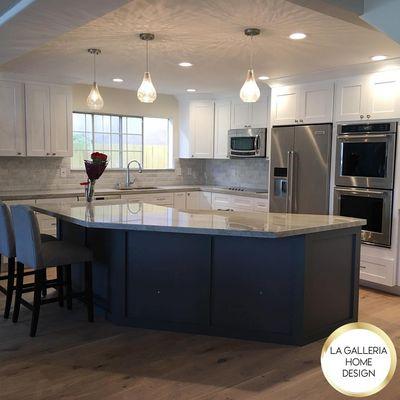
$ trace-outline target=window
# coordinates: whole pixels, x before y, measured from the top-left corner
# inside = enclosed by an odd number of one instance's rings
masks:
[[[105,152],[109,158],[108,168],[115,169],[125,168],[129,161],[135,159],[141,163],[144,169],[165,169],[172,168],[172,121],[166,118],[135,117],[125,116],[81,113],[73,113],[73,155],[71,163],[71,169],[84,169],[84,159],[88,159],[93,151]]]

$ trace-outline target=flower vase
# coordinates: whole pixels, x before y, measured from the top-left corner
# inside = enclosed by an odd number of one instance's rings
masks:
[[[92,202],[94,194],[94,189],[96,180],[89,180],[88,184],[86,187],[86,201],[90,203],[91,202]]]

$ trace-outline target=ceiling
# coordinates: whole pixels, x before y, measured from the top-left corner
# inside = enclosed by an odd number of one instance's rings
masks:
[[[261,27],[261,35],[253,40],[254,48],[254,66],[256,75],[267,75],[273,78],[330,70],[342,66],[366,63],[373,54],[384,54],[392,58],[400,57],[400,46],[380,32],[317,12],[283,0],[254,0],[250,2],[238,0],[134,0],[119,8],[66,33],[2,65],[2,70],[44,77],[58,81],[84,83],[91,83],[91,59],[85,49],[98,46],[103,52],[98,59],[98,81],[100,85],[132,89],[136,89],[141,81],[145,65],[145,44],[137,37],[140,32],[155,32],[155,40],[150,43],[151,73],[158,92],[178,95],[184,93],[186,88],[195,88],[201,93],[215,93],[230,92],[239,88],[243,83],[248,64],[249,42],[242,32],[245,27]],[[307,39],[300,41],[289,40],[287,35],[298,31],[307,33]],[[176,65],[182,61],[191,61],[195,66],[185,69]],[[112,77],[124,78],[123,84],[113,84]]]

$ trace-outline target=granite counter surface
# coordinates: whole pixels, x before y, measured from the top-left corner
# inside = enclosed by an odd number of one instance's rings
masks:
[[[159,186],[154,189],[142,188],[138,188],[126,190],[114,189],[105,189],[99,188],[95,190],[95,196],[118,195],[151,194],[154,193],[166,193],[192,191],[201,191],[227,194],[252,197],[266,199],[268,198],[268,192],[262,193],[250,191],[235,191],[220,187],[213,186],[193,185],[181,185],[177,186]],[[46,199],[50,199],[72,197],[84,196],[84,192],[83,189],[66,189],[68,190],[38,191],[8,191],[0,192],[0,199],[4,201],[17,200]]]
[[[39,204],[32,206],[34,210],[84,227],[129,230],[203,234],[272,238],[278,238],[355,227],[365,226],[366,220],[329,215],[312,215],[273,213],[240,212],[205,210],[201,211],[193,210],[184,211],[168,207],[138,202],[131,202],[124,200],[95,202],[89,205],[83,204]]]

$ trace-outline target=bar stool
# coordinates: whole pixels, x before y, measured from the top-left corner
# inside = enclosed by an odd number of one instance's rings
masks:
[[[15,289],[14,283],[15,277],[15,260],[16,254],[14,233],[12,225],[11,213],[8,207],[4,202],[0,201],[0,257],[2,255],[8,258],[7,274],[0,276],[0,281],[7,280],[7,287],[0,286],[0,292],[6,295],[6,300],[4,312],[4,317],[6,320],[9,316],[12,302],[13,293]],[[42,234],[41,238],[43,242],[52,240],[56,240],[56,238],[50,235]],[[33,275],[34,271],[24,272],[24,276]]]
[[[33,211],[30,207],[22,205],[11,206],[12,216],[16,242],[17,272],[16,294],[15,305],[13,315],[13,322],[17,322],[21,304],[32,311],[32,316],[30,332],[31,338],[36,335],[40,309],[40,305],[54,302],[60,299],[41,299],[41,292],[49,282],[46,278],[46,268],[54,266],[63,266],[67,272],[67,280],[70,280],[70,272],[71,264],[85,263],[85,289],[83,293],[73,293],[67,281],[67,299],[68,308],[71,308],[72,302],[72,298],[82,298],[87,306],[88,318],[89,322],[93,322],[93,303],[92,280],[92,251],[86,247],[60,240],[43,242],[41,238],[37,219]],[[23,280],[23,275],[24,265],[34,270],[35,281],[31,288],[24,289]],[[22,294],[28,292],[34,292],[33,304],[29,303],[22,298]],[[64,281],[57,281],[55,285],[63,285]]]

